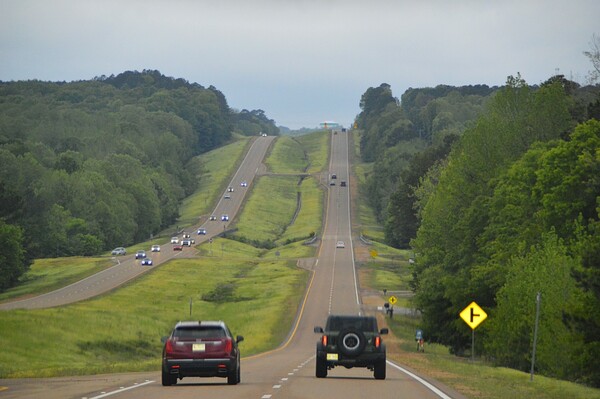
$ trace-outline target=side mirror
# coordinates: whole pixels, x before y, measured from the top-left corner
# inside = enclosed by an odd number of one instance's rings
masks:
[[[322,333],[324,332],[322,328],[323,327],[315,326],[314,329],[314,333]]]
[[[383,335],[387,335],[389,332],[388,328],[383,328],[380,330],[380,334]]]
[[[236,338],[236,343],[238,343],[244,340],[244,337],[240,335],[239,334]]]

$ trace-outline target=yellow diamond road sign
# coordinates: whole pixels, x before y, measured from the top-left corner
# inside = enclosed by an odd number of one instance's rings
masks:
[[[394,296],[390,296],[388,300],[388,302],[392,305],[393,305],[397,302],[397,298]]]
[[[487,314],[474,302],[473,302],[468,306],[460,313],[460,317],[474,330],[477,326],[487,318]]]

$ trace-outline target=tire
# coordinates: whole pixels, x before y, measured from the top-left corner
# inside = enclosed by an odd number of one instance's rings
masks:
[[[177,376],[171,375],[163,370],[162,372],[162,376],[161,381],[163,386],[169,386],[177,384]]]
[[[386,362],[384,358],[383,360],[379,360],[375,363],[374,368],[374,378],[378,380],[385,380],[386,376]]]
[[[239,382],[238,379],[239,378],[238,371],[239,370],[236,366],[236,368],[230,371],[229,372],[227,376],[227,384],[230,385],[235,385]]]
[[[337,341],[339,351],[345,355],[351,357],[355,357],[361,354],[365,347],[366,343],[366,339],[364,335],[360,330],[351,329],[341,330],[338,336]]]
[[[319,359],[317,356],[316,361],[316,370],[315,374],[317,378],[323,378],[327,377],[327,367],[326,363],[323,359]]]

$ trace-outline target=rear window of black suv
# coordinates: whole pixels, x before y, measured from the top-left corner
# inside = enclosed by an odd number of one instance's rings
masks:
[[[330,317],[327,324],[326,329],[328,331],[338,331],[350,328],[355,329],[361,331],[369,331],[376,332],[377,328],[376,319],[369,317],[359,317],[343,316],[341,317]]]

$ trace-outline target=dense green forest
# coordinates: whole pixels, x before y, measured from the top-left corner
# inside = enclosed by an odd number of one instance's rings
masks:
[[[386,227],[386,239],[393,246],[413,249],[415,256],[412,285],[415,292],[414,304],[422,313],[423,328],[429,340],[449,345],[453,353],[461,355],[471,351],[471,330],[457,315],[474,300],[489,313],[490,318],[477,329],[476,352],[501,365],[528,371],[530,367],[537,292],[541,294],[540,327],[536,359],[536,372],[600,387],[600,86],[581,87],[558,74],[539,86],[530,86],[520,76],[509,77],[505,86],[497,88],[440,86],[432,89],[409,89],[397,102],[387,84],[367,89],[361,100],[361,113],[356,120],[362,130],[361,147],[363,159],[373,162],[373,171],[365,190]]]
[[[202,170],[190,170],[188,166],[192,157],[227,143],[237,134],[255,135],[262,131],[274,136],[279,130],[262,110],[230,110],[224,95],[213,86],[205,88],[198,84],[164,76],[158,71],[146,70],[141,72],[129,71],[118,75],[68,83],[32,81],[0,82],[0,291],[14,285],[34,258],[97,254],[116,246],[124,246],[146,239],[177,221],[180,201],[195,190]]]

